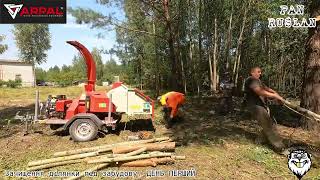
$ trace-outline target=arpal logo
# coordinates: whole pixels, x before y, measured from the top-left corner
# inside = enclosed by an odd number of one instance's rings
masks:
[[[12,18],[15,19],[16,16],[21,9],[23,5],[23,4],[16,5],[14,4],[4,4],[4,5],[7,9]]]

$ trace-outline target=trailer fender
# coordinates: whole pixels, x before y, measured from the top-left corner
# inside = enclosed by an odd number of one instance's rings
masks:
[[[95,124],[98,128],[100,130],[103,128],[101,127],[105,124],[94,114],[90,113],[80,113],[74,116],[69,120],[67,122],[64,126],[64,130],[68,130],[72,123],[78,119],[91,119]]]

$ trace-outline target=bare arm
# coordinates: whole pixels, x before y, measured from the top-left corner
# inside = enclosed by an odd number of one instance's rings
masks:
[[[277,93],[278,94],[276,91],[266,86],[265,85],[264,90],[265,90],[272,93]]]
[[[269,98],[273,98],[279,100],[283,102],[284,100],[281,96],[274,91],[274,92],[267,91],[266,89],[258,86],[258,87],[253,88],[253,90],[257,95]]]

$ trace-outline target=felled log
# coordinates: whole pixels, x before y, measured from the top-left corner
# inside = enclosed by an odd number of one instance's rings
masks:
[[[123,155],[126,156],[132,156],[140,154],[148,149],[145,147],[143,147],[139,149]]]
[[[110,164],[106,163],[102,163],[104,164],[100,164],[94,167],[81,172],[80,171],[80,175],[76,177],[70,177],[64,180],[75,180],[80,179],[80,178],[85,176],[86,173],[89,173],[100,170],[108,166]]]
[[[28,171],[34,171],[38,170],[51,168],[53,167],[66,165],[70,164],[74,164],[83,162],[85,160],[70,160],[68,161],[64,161],[53,163],[46,164],[37,166],[28,167],[27,170]]]
[[[128,153],[129,152],[134,151],[141,148],[146,147],[147,151],[173,151],[175,148],[175,142],[169,142],[165,143],[161,143],[143,144],[132,145],[122,146],[114,147],[112,150],[113,153],[116,154]]]
[[[98,159],[109,158],[124,157],[128,156],[132,156],[140,154],[145,151],[146,151],[146,148],[141,148],[135,151],[129,152],[131,153],[121,154],[109,154],[98,156],[92,158],[87,160],[87,161],[100,160]]]
[[[46,164],[58,162],[70,160],[81,159],[83,158],[96,156],[100,153],[96,152],[89,152],[91,153],[78,154],[69,156],[59,157],[48,159],[41,160],[29,162],[28,165],[29,167],[33,166],[37,166]]]
[[[86,162],[90,163],[106,163],[117,162],[128,161],[141,159],[145,159],[159,157],[167,157],[172,156],[172,153],[150,153],[148,154],[144,154],[133,156],[128,156],[123,157],[121,156],[113,158],[102,158],[94,160],[90,160]]]
[[[289,101],[285,100],[284,103],[286,105],[291,108],[296,110],[301,113],[317,121],[320,121],[320,115],[313,112],[304,108],[300,107],[301,106],[291,104]]]
[[[66,156],[71,155],[84,153],[97,151],[102,152],[104,152],[111,151],[113,147],[126,145],[135,144],[143,144],[157,142],[165,141],[171,139],[168,137],[163,137],[159,138],[155,138],[146,140],[133,141],[130,141],[118,143],[105,145],[92,147],[79,149],[67,151],[58,152],[54,153],[54,157]]]
[[[158,142],[160,143],[173,142],[173,139],[170,138],[170,139],[164,141]]]

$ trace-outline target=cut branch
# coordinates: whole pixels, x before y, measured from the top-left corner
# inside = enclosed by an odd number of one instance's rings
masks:
[[[28,164],[29,168],[31,166],[35,166],[47,164],[51,163],[64,161],[69,160],[81,159],[87,157],[91,157],[96,156],[100,153],[96,152],[91,152],[89,153],[79,154],[70,156],[60,157],[48,159],[41,160],[29,162]]]
[[[27,171],[34,171],[44,169],[51,168],[53,167],[65,165],[72,164],[80,163],[84,161],[84,159],[80,160],[72,160],[59,162],[46,164],[37,166],[29,167],[28,166]]]
[[[145,159],[159,157],[168,157],[174,155],[171,153],[151,153],[149,154],[145,154],[134,156],[123,157],[107,158],[103,158],[95,160],[91,160],[87,162],[89,163],[100,163],[115,162],[130,161],[132,160]]]
[[[289,101],[285,101],[284,103],[289,107],[294,109],[307,116],[308,117],[309,117],[317,121],[320,121],[320,115],[313,112],[304,108],[300,107],[301,106],[291,104]]]

